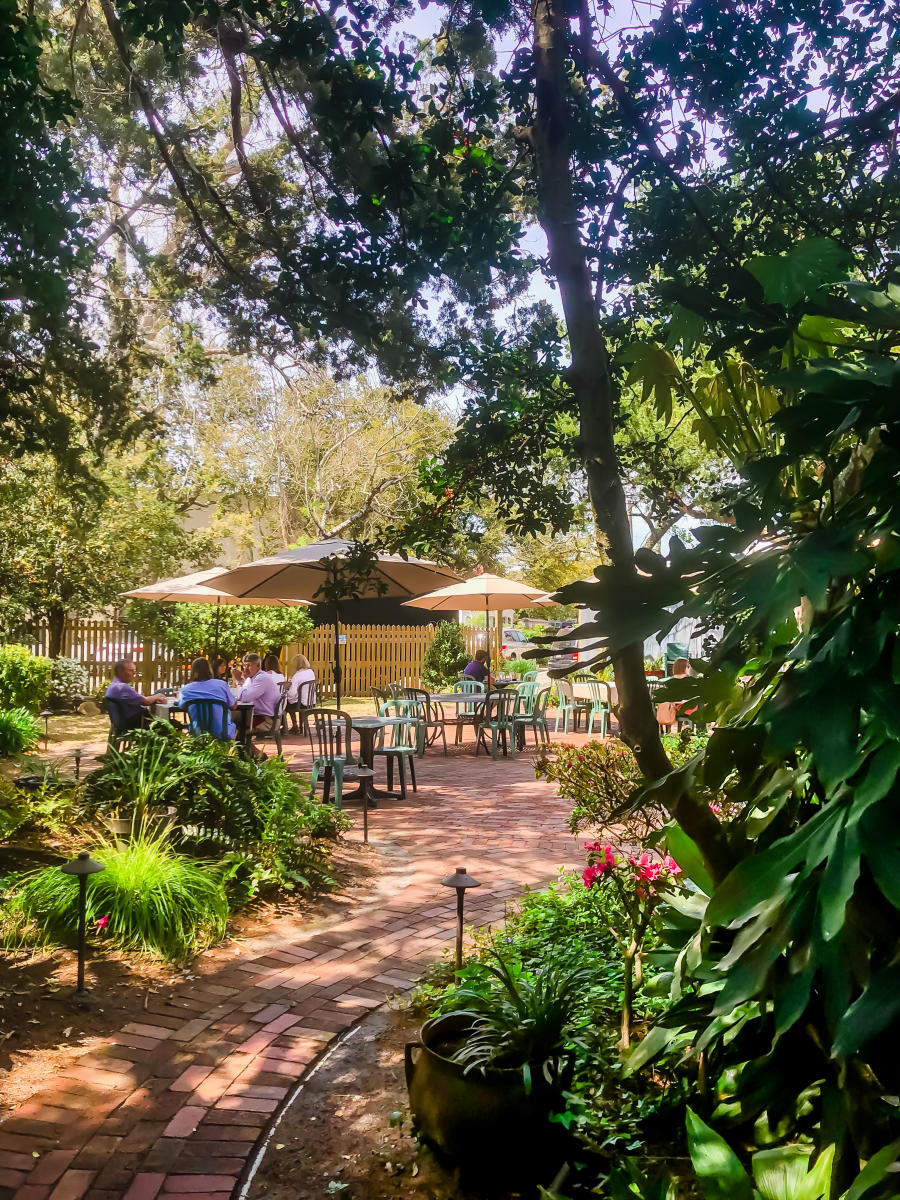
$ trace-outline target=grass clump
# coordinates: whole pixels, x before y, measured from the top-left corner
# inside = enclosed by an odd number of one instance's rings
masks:
[[[87,925],[102,928],[109,942],[119,948],[181,961],[224,936],[229,910],[221,869],[215,864],[191,858],[175,850],[168,831],[142,826],[127,844],[102,839],[90,853],[106,869],[87,878]],[[13,881],[2,923],[5,941],[70,942],[77,932],[79,880],[53,866],[23,875]]]
[[[13,708],[0,710],[0,757],[5,758],[13,757],[33,748],[38,742],[41,735],[41,728],[34,716],[24,707]]]

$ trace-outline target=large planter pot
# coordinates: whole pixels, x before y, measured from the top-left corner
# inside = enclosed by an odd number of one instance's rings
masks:
[[[565,1136],[560,1126],[549,1123],[549,1114],[560,1105],[559,1090],[549,1085],[535,1069],[530,1092],[525,1086],[521,1070],[471,1071],[467,1073],[450,1057],[471,1028],[471,1018],[464,1014],[448,1014],[425,1023],[421,1031],[421,1042],[407,1043],[405,1054],[406,1077],[414,1126],[421,1137],[442,1154],[465,1167],[489,1175],[501,1174],[507,1178],[539,1179],[546,1174],[552,1176],[565,1157]]]
[[[164,809],[148,810],[145,820],[147,828],[155,832],[161,832],[172,827],[175,823],[177,815],[175,807],[168,806]],[[129,841],[134,830],[134,819],[132,815],[104,817],[104,822],[117,840]]]

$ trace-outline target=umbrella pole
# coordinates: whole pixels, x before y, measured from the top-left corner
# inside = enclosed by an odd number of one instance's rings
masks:
[[[333,667],[336,692],[336,708],[339,712],[341,705],[341,675],[339,626],[340,622],[340,605],[335,597],[334,627],[334,662]],[[335,587],[335,596],[337,592],[337,566],[333,565],[333,579]]]
[[[219,632],[220,610],[220,603],[217,601],[216,608],[215,630],[214,643],[214,658],[217,660],[219,656]]]

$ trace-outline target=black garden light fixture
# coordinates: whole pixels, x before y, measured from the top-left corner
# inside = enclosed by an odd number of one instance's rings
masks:
[[[81,748],[76,748],[73,752],[75,778],[76,782],[80,780],[80,772],[82,753]]]
[[[456,970],[462,970],[462,955],[464,916],[464,896],[467,889],[481,886],[480,882],[468,874],[465,867],[457,868],[455,873],[441,880],[443,886],[455,888],[457,893],[457,925],[456,948]]]
[[[59,869],[64,873],[77,876],[79,884],[78,935],[78,964],[77,987],[74,998],[79,1001],[86,1001],[89,996],[84,983],[86,947],[86,894],[87,876],[105,870],[104,864],[92,860],[87,851],[81,851],[76,858],[62,865]]]
[[[42,710],[39,715],[44,720],[44,751],[46,752],[48,747],[49,733],[49,718],[54,715],[53,710]]]

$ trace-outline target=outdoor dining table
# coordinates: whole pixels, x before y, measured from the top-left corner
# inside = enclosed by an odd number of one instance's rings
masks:
[[[346,795],[345,799],[365,799],[369,808],[377,807],[376,798],[390,798],[398,793],[377,789],[373,785],[375,738],[378,731],[389,727],[403,724],[416,723],[416,718],[408,717],[392,717],[372,715],[360,715],[352,718],[352,731],[359,733],[360,751],[360,758],[365,767],[372,771],[373,775],[362,777],[356,791]]]

